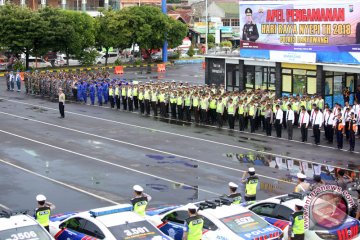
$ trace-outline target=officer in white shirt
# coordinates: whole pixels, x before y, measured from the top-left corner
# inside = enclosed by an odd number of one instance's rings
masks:
[[[335,118],[334,114],[333,114],[331,109],[326,109],[327,112],[324,115],[324,122],[325,136],[328,141],[328,143],[333,143],[334,129],[334,118]]]
[[[309,121],[310,117],[304,106],[301,106],[301,112],[299,118],[299,124],[298,124],[301,131],[302,142],[306,142],[307,140],[307,136]]]
[[[276,131],[276,134],[278,138],[281,138],[282,125],[283,117],[283,111],[280,109],[280,105],[277,104],[276,106],[275,117],[275,121],[274,123]]]
[[[318,145],[320,144],[320,130],[324,121],[323,119],[323,115],[319,109],[320,108],[316,107],[314,113],[313,119],[312,120],[313,132],[315,140],[315,144]]]
[[[348,107],[344,108],[345,109],[343,113],[342,118],[345,123],[345,128],[346,140],[349,140],[350,134],[349,128],[350,116],[351,112],[350,110],[350,106],[347,104]]]
[[[286,122],[288,134],[288,139],[291,140],[292,140],[293,132],[293,126],[295,121],[295,117],[294,112],[291,107],[291,104],[288,104],[288,109],[286,113]]]

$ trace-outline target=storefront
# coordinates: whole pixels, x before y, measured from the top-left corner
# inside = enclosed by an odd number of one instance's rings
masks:
[[[344,104],[343,95],[343,90],[348,86],[350,90],[350,104],[352,104],[354,97],[354,92],[360,83],[360,69],[357,65],[341,66],[333,64],[320,64],[322,63],[310,64],[279,63],[262,60],[251,60],[243,58],[233,57],[220,57],[210,56],[206,58],[205,84],[225,84],[227,91],[240,91],[248,89],[262,89],[275,91],[278,97],[287,96],[320,95],[324,97],[326,103],[332,106],[336,103]]]

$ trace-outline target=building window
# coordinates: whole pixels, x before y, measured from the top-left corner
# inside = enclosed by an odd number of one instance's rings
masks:
[[[240,26],[239,21],[239,19],[231,19],[231,26]]]
[[[223,19],[222,22],[223,22],[223,26],[230,26],[230,19]]]

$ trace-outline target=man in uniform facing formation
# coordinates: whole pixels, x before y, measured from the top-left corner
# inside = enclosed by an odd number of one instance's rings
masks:
[[[309,191],[310,188],[310,184],[306,182],[305,183],[306,177],[307,176],[301,173],[297,173],[298,183],[295,187],[294,192],[301,193],[301,192],[305,192]]]
[[[185,220],[185,229],[183,237],[183,240],[201,240],[202,238],[203,227],[204,223],[204,219],[197,213],[198,209],[194,204],[189,204],[188,207],[188,212],[189,216],[190,217]]]
[[[38,205],[36,209],[35,210],[35,218],[41,226],[42,225],[48,232],[49,230],[49,226],[51,211],[55,209],[55,205],[49,202],[46,202],[46,198],[44,195],[40,194],[36,196],[36,200]]]
[[[241,204],[241,200],[242,200],[241,194],[237,192],[238,185],[232,182],[231,182],[227,185],[229,185],[230,194],[226,196],[228,197],[226,198],[229,198],[231,200],[232,204]]]
[[[133,188],[135,197],[131,199],[131,202],[133,206],[133,211],[140,215],[141,216],[145,216],[146,207],[151,200],[152,199],[151,196],[143,192],[144,190],[141,186],[137,185],[134,185]]]
[[[246,202],[251,201],[256,201],[256,198],[257,186],[259,182],[259,180],[257,176],[255,174],[255,170],[252,166],[251,168],[249,168],[247,172],[244,172],[242,179],[242,183],[245,184],[245,200]],[[250,176],[246,177],[248,173],[249,175]]]
[[[304,240],[305,238],[304,216],[303,209],[304,205],[303,201],[299,200],[295,202],[295,212],[292,213],[290,217],[290,222],[288,230],[288,239],[291,240]]]

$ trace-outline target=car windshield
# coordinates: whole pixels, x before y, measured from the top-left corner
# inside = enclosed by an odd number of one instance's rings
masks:
[[[247,212],[245,213],[239,214],[227,217],[220,219],[225,225],[235,233],[238,235],[239,234],[256,230],[266,228],[268,225],[265,221],[258,216],[254,214],[251,212]]]
[[[119,225],[111,227],[108,228],[113,235],[114,235],[116,239],[125,239],[123,240],[131,239],[152,240],[160,240],[167,239],[162,237],[162,235],[157,228],[156,228],[146,221],[138,221],[140,222],[126,223],[128,224]]]
[[[26,240],[51,240],[50,236],[46,233],[46,231],[39,226],[37,225],[31,225],[33,226],[29,226],[21,227],[0,231],[0,239],[3,240],[19,240],[17,239]]]

